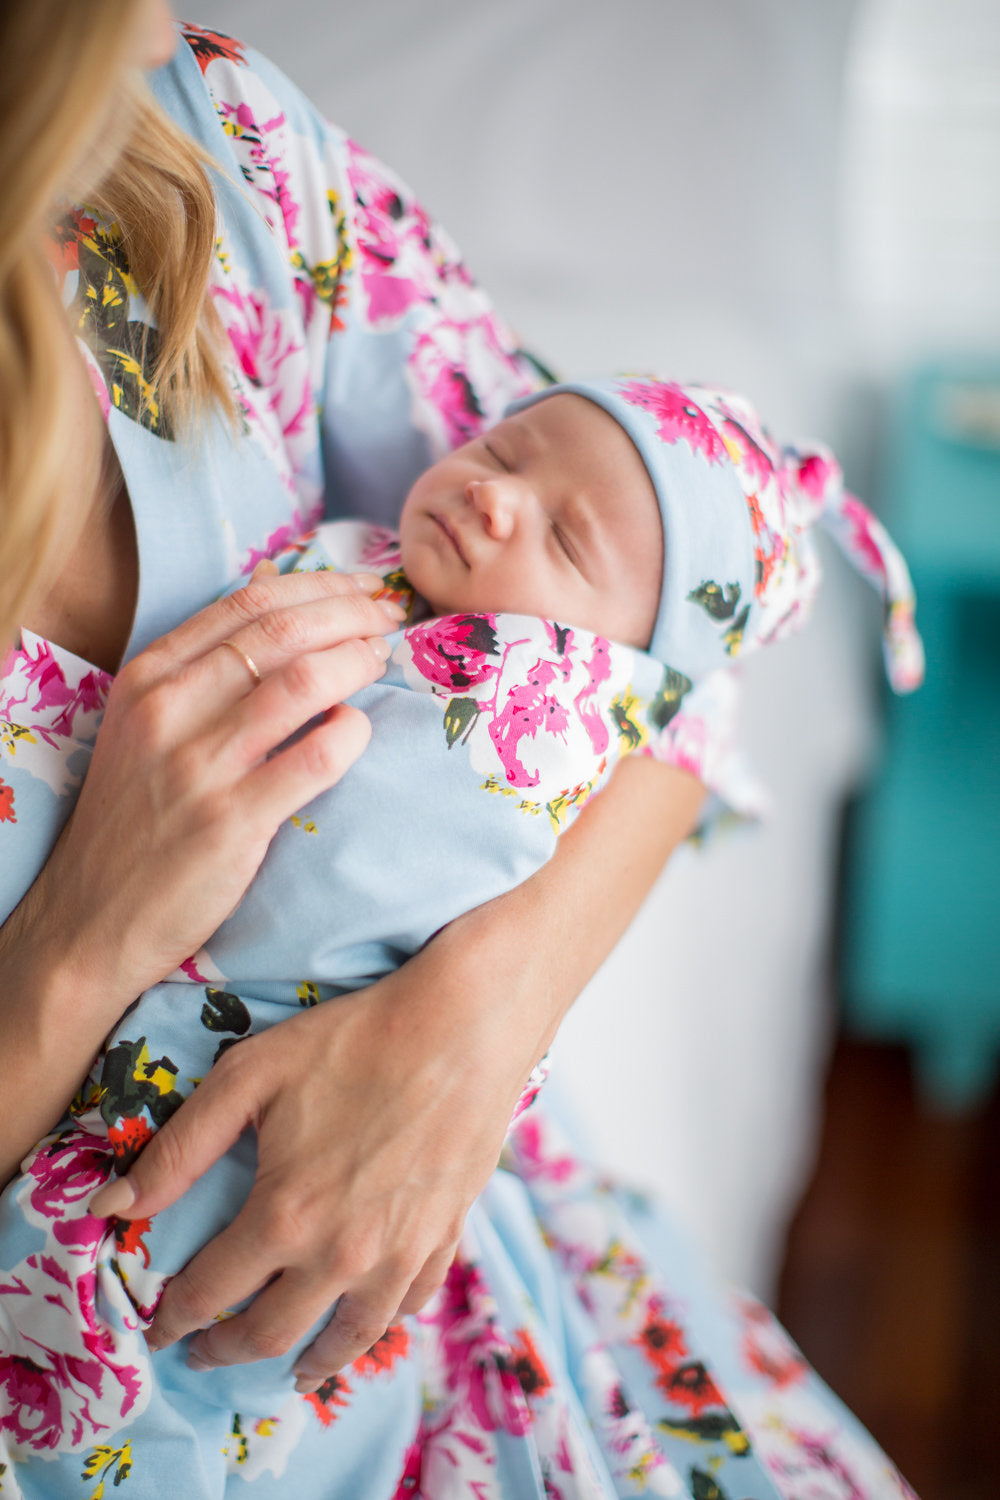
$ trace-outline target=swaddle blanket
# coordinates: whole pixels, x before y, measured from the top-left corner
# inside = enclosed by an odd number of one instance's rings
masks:
[[[559,623],[514,615],[480,614],[417,621],[396,634],[385,677],[352,699],[371,717],[371,744],[342,780],[281,827],[240,907],[170,980],[152,987],[122,1019],[92,1073],[79,1125],[108,1136],[121,1172],[226,1049],[297,1009],[364,986],[396,967],[454,917],[520,883],[550,857],[556,840],[624,753],[652,746],[679,706],[674,674],[642,653]],[[40,1296],[24,1297],[25,1338],[63,1349],[74,1346],[64,1327],[52,1343],[36,1327],[39,1316],[76,1319],[81,1358],[96,1337],[108,1375],[103,1398],[135,1415],[148,1398],[150,1367],[142,1332],[166,1279],[237,1213],[253,1182],[253,1146],[244,1139],[191,1188],[183,1200],[149,1222],[121,1223],[117,1241],[95,1269],[71,1242],[49,1244],[47,1256],[25,1270],[25,1285],[48,1280],[61,1289],[58,1314]],[[413,610],[416,601],[402,576],[395,534],[365,522],[328,523],[277,559],[285,569],[373,568],[386,578],[386,592]],[[215,1373],[210,1398],[264,1416],[289,1386],[294,1352],[285,1359]],[[178,1351],[172,1383],[204,1400],[206,1386],[187,1370]],[[20,1201],[30,1223],[37,1184],[30,1175]]]
[[[178,977],[296,1006],[359,987],[394,969],[448,921],[523,881],[551,856],[558,836],[606,779],[620,754],[650,746],[679,708],[685,682],[643,653],[555,621],[486,612],[415,621],[391,638],[393,649],[384,678],[351,699],[372,720],[372,743],[343,779],[279,830],[260,873],[236,911]],[[358,520],[327,523],[277,558],[282,570],[365,569],[383,574],[387,593],[418,617],[421,607],[402,574],[396,533]]]

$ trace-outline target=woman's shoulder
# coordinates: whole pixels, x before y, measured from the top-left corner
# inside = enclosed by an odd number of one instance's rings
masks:
[[[281,229],[292,253],[309,232],[307,205],[327,201],[330,157],[346,150],[346,136],[326,122],[307,98],[280,69],[259,53],[228,35],[193,24],[180,26],[178,47],[171,62],[150,77],[152,91],[167,114],[200,144],[212,160],[248,194],[273,232]]]

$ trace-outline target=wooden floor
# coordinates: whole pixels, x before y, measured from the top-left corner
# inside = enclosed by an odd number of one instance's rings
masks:
[[[996,1500],[1000,1493],[1000,1090],[980,1112],[960,1117],[933,1114],[917,1104],[904,1051],[843,1040],[837,1047],[828,1086],[826,1122],[817,1171],[792,1228],[780,1296],[780,1315],[809,1359],[881,1442],[923,1500]]]

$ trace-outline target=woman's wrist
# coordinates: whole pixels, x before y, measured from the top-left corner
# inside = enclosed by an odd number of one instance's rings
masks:
[[[134,997],[83,955],[89,945],[60,918],[59,903],[45,869],[0,930],[0,1031],[4,1037],[0,1066],[0,1180],[5,1180],[31,1145],[53,1127],[78,1088],[109,1029]]]

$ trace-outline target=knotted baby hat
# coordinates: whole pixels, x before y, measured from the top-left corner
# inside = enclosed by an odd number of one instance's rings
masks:
[[[892,689],[902,693],[918,688],[923,676],[923,647],[914,623],[915,598],[906,562],[879,520],[844,487],[841,468],[829,450],[819,444],[779,447],[770,437],[750,402],[732,392],[641,377],[557,384],[511,404],[512,412],[559,393],[581,395],[606,410],[625,429],[644,461],[658,497],[664,533],[664,561],[660,604],[648,653],[694,682],[749,651],[782,638],[805,621],[822,576],[813,531],[818,524],[831,534],[854,567],[873,585],[883,601],[883,641],[886,670]]]

